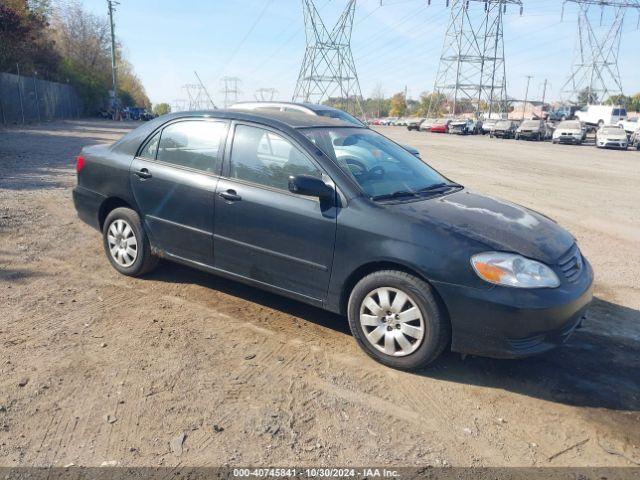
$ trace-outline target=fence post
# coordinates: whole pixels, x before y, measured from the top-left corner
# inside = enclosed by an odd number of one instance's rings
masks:
[[[16,64],[17,69],[18,81],[18,90],[20,103],[22,120],[23,126],[25,123],[25,119],[23,103],[21,86],[20,77],[19,64]]]
[[[34,73],[33,81],[35,93],[36,105],[37,111],[38,123],[41,123],[41,118],[39,104],[39,99],[37,85],[37,81],[36,76],[37,78],[37,72]]]

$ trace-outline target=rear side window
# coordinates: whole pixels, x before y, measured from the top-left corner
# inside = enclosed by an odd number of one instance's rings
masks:
[[[619,109],[613,109],[612,115],[614,116],[618,116],[621,115],[621,110]]]
[[[305,174],[322,178],[321,171],[296,147],[282,136],[261,128],[242,125],[238,125],[235,130],[233,145],[230,161],[230,177],[284,190],[288,190],[288,180],[291,175]]]
[[[158,132],[149,140],[138,156],[150,159],[156,159],[156,155],[159,141],[160,137],[160,133]]]
[[[220,161],[220,146],[227,127],[226,122],[204,121],[183,121],[167,126],[162,132],[158,147],[157,160],[178,166],[186,167],[211,173],[219,171]]]

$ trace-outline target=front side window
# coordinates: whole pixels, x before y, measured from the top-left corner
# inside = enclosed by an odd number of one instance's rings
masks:
[[[213,173],[219,171],[220,159],[220,145],[227,127],[226,122],[206,121],[181,121],[168,126],[162,131],[157,154],[157,160],[175,165]]]
[[[282,136],[261,128],[243,125],[238,125],[235,130],[230,162],[230,177],[288,191],[289,176],[303,174],[322,178],[322,173],[300,150]]]
[[[450,186],[448,180],[419,159],[385,137],[369,129],[351,128],[316,128],[299,130],[305,135],[343,170],[355,180],[366,194],[375,199],[414,197],[425,195],[437,191],[433,189]]]

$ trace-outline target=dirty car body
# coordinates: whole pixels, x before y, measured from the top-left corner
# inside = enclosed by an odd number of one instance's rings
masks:
[[[450,348],[458,352],[505,358],[541,353],[563,342],[580,323],[591,300],[593,273],[571,234],[545,216],[515,204],[473,192],[449,180],[377,132],[335,119],[299,114],[228,111],[171,113],[145,124],[112,145],[86,147],[81,154],[83,160],[73,198],[79,217],[98,230],[106,229],[105,220],[114,208],[129,208],[138,214],[154,255],[264,289],[340,314],[346,314],[350,296],[359,280],[375,272],[393,270],[418,278],[432,291],[450,326]],[[273,149],[294,146],[297,153],[288,162],[308,162],[317,174],[316,178],[291,173],[289,190],[263,183],[263,172],[233,166],[234,156],[251,155],[241,132],[253,129],[268,133]],[[481,276],[474,259],[487,255],[499,258],[505,257],[536,264],[557,281],[550,286],[527,289],[518,284],[517,274],[510,286],[487,280],[501,264],[496,259]],[[198,155],[196,166],[186,167],[161,160],[159,150],[175,153],[180,136],[163,146],[163,138],[177,124],[186,134],[202,128],[201,123],[213,123],[219,139],[204,154],[182,150],[181,155]],[[286,167],[267,155],[265,171],[280,171]],[[422,191],[416,179],[423,174],[434,181]],[[297,188],[311,182],[317,198]],[[405,190],[391,192],[399,182]]]

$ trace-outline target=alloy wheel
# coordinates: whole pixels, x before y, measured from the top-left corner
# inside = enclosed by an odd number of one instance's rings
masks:
[[[115,262],[122,267],[130,267],[135,261],[138,255],[138,243],[134,231],[128,223],[122,219],[116,219],[109,226],[107,234],[107,240],[110,253]]]
[[[387,287],[382,287],[369,292],[361,303],[359,320],[367,340],[371,345],[384,354],[397,357],[407,356],[416,351],[423,342],[425,331],[425,323],[421,312],[415,301],[406,293],[398,289]]]

